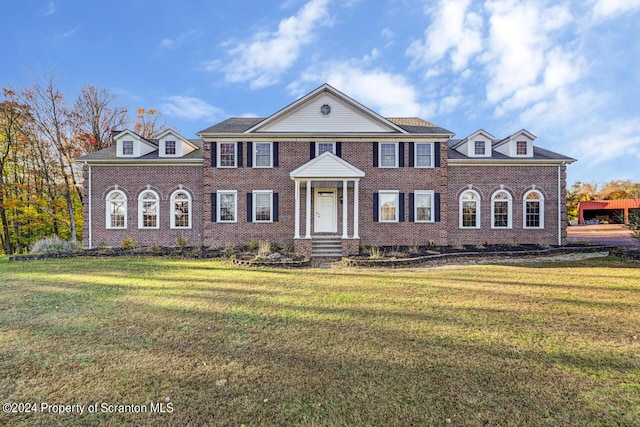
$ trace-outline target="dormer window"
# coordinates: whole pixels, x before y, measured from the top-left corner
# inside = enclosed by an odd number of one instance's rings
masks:
[[[475,155],[480,156],[481,156],[485,155],[485,141],[475,141],[474,146],[474,151]]]
[[[122,155],[126,156],[129,155],[133,155],[133,141],[123,141],[122,144]]]
[[[516,154],[525,156],[528,154],[527,151],[527,142],[525,141],[517,141],[516,146]]]
[[[175,155],[176,153],[176,141],[165,141],[165,155]]]

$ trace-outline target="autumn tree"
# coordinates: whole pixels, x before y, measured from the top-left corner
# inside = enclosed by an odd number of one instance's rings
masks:
[[[151,139],[156,137],[165,130],[167,129],[166,122],[159,122],[160,118],[163,115],[158,110],[154,109],[145,110],[144,108],[138,108],[136,115],[136,122],[134,125],[134,132],[143,137],[144,138]]]
[[[24,90],[23,97],[31,115],[33,128],[29,134],[34,144],[43,147],[41,151],[43,164],[49,151],[55,161],[55,173],[47,177],[48,181],[57,178],[57,181],[51,181],[49,185],[56,185],[59,189],[65,205],[66,215],[59,215],[56,209],[55,199],[45,201],[43,208],[52,218],[65,224],[69,229],[71,241],[76,243],[78,231],[76,220],[76,212],[78,208],[74,199],[78,199],[81,207],[82,194],[80,188],[77,184],[76,173],[72,161],[79,153],[73,142],[73,124],[70,111],[66,105],[65,99],[54,78],[49,76],[44,86],[37,84]]]
[[[115,105],[116,96],[105,89],[99,89],[93,86],[86,86],[81,89],[71,114],[75,128],[74,131],[77,147],[85,154],[106,148],[112,144],[111,131],[124,129],[128,125],[127,110],[124,106]]]

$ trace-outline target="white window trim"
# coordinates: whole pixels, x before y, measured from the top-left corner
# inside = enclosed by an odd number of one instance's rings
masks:
[[[183,189],[178,189],[171,194],[170,202],[171,226],[170,224],[171,229],[192,229],[192,220],[193,204],[191,194],[187,191]],[[181,192],[184,193],[188,196],[188,226],[176,226],[175,221],[175,198],[176,194]]]
[[[381,168],[398,168],[399,162],[399,157],[398,153],[399,149],[399,146],[397,142],[383,142],[378,144],[378,167]],[[382,161],[383,155],[382,150],[383,152],[382,147],[384,145],[394,145],[395,153],[395,165],[393,166],[383,166]]]
[[[127,223],[128,211],[128,200],[126,194],[122,190],[116,189],[111,191],[107,194],[105,199],[106,201],[106,216],[105,214],[106,223],[105,225],[106,229],[111,229],[118,230],[127,229],[128,221]],[[120,227],[116,227],[111,225],[111,203],[110,198],[113,193],[121,193],[124,197],[124,226]]]
[[[157,192],[151,189],[147,189],[142,191],[138,197],[138,229],[160,229],[160,198]],[[143,203],[144,201],[142,197],[146,193],[153,193],[155,196],[157,204],[156,221],[156,226],[152,227],[144,226],[143,213]]]
[[[136,146],[135,141],[131,140],[123,140],[121,143],[121,151],[120,156],[123,157],[136,157]],[[129,154],[125,154],[125,143],[131,143],[131,153]]]
[[[316,142],[315,147],[315,156],[317,157],[323,153],[321,153],[319,152],[320,146],[319,148],[320,144],[326,145],[330,145],[332,146],[331,151],[334,154],[336,154],[336,143],[334,142]]]
[[[545,206],[544,202],[545,200],[543,195],[540,191],[536,190],[529,190],[524,194],[523,199],[523,229],[544,229],[544,212]],[[527,226],[526,204],[528,195],[533,193],[537,194],[539,196],[538,200],[539,204],[540,226],[536,227]]]
[[[414,212],[413,214],[414,222],[419,223],[431,223],[435,222],[434,219],[434,192],[430,190],[420,190],[414,192]],[[418,205],[416,201],[418,195],[426,195],[430,197],[431,214],[431,218],[428,220],[418,220],[417,209],[418,209]]]
[[[167,140],[163,142],[163,149],[162,149],[164,158],[165,157],[180,157],[180,155],[178,145],[178,141],[176,140]],[[172,142],[174,143],[174,147],[175,153],[171,154],[167,153],[167,143],[170,143],[168,142]]]
[[[434,144],[430,142],[419,142],[414,143],[414,161],[413,163],[415,168],[434,168]],[[429,166],[419,166],[418,163],[418,145],[429,145],[430,147],[430,158],[431,162]]]
[[[216,218],[217,222],[222,223],[238,223],[238,205],[237,190],[218,190],[217,193],[216,214]],[[231,193],[234,197],[234,220],[221,220],[221,210],[220,195],[226,195]]]
[[[254,142],[253,144],[252,151],[253,163],[252,163],[254,168],[273,168],[273,143],[271,142]],[[258,166],[257,163],[257,145],[259,144],[265,144],[269,145],[269,165],[267,166]]]
[[[217,151],[216,149],[216,154],[217,160],[216,158],[218,168],[237,168],[238,162],[238,143],[236,142],[218,142]],[[232,144],[234,148],[234,165],[232,166],[222,166],[221,163],[221,154],[222,156],[221,150],[222,152],[221,147],[224,144]]]
[[[480,195],[477,191],[469,189],[462,192],[459,198],[459,208],[458,212],[459,218],[459,229],[480,229],[480,219],[481,219],[480,215],[481,199]],[[476,226],[470,227],[472,226],[463,226],[463,196],[467,193],[474,193],[476,196],[475,204],[476,202]]]
[[[252,193],[252,219],[254,223],[273,223],[273,190],[254,190]],[[270,194],[270,220],[257,220],[257,205],[256,200],[258,194]]]
[[[494,192],[491,198],[491,229],[513,229],[512,199],[512,195],[507,191],[503,189]],[[507,226],[505,227],[495,226],[495,202],[503,202],[507,201]],[[508,196],[507,200],[494,198],[500,193],[504,193]]]
[[[399,212],[400,208],[399,203],[399,190],[383,190],[378,192],[378,222],[385,223],[399,223]],[[383,220],[382,211],[382,205],[383,207],[382,198],[382,194],[391,194],[395,196],[396,206],[395,219],[391,220]]]

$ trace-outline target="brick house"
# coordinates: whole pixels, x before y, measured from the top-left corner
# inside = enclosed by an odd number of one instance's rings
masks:
[[[294,247],[298,252],[321,254],[325,251],[346,255],[356,253],[360,246],[447,245],[496,243],[534,243],[561,246],[565,241],[565,195],[566,165],[576,160],[533,145],[535,136],[524,129],[500,140],[482,129],[463,139],[453,139],[454,133],[419,118],[385,118],[326,84],[266,118],[231,118],[199,132],[198,139],[187,139],[170,129],[151,141],[126,130],[116,135],[114,146],[76,159],[85,166],[85,223],[84,240],[86,246],[117,246],[128,236],[141,245],[175,245],[180,238],[192,245],[222,246],[260,240]]]

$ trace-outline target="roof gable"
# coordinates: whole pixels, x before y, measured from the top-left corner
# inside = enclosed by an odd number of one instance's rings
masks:
[[[327,84],[320,87],[250,128],[245,133],[393,133],[406,134],[405,130]]]
[[[361,178],[365,176],[365,173],[348,162],[342,159],[328,150],[319,156],[311,160],[290,173],[291,179],[300,178]]]

